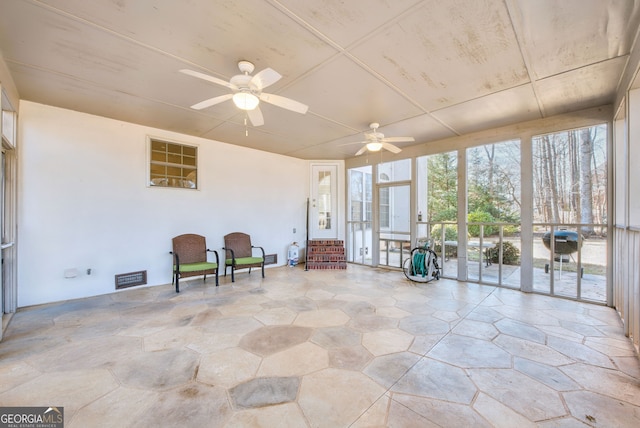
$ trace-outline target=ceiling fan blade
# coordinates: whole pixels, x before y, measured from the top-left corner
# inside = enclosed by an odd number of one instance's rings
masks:
[[[360,141],[358,142],[352,142],[340,144],[337,146],[344,146],[356,144],[365,144],[369,142],[370,141]]]
[[[251,110],[247,110],[247,114],[251,122],[254,127],[262,126],[264,124],[264,120],[263,116],[259,107],[254,108],[256,109]]]
[[[381,143],[383,148],[395,154],[401,152],[401,149],[392,144],[390,144],[386,142],[383,142]]]
[[[381,142],[393,143],[406,142],[413,142],[416,140],[412,137],[390,137],[386,138],[383,138]]]
[[[308,110],[308,106],[306,105],[288,98],[273,94],[262,93],[259,98],[263,101],[291,111],[293,111],[301,114],[305,114]]]
[[[270,68],[266,68],[253,76],[251,82],[260,90],[269,86],[275,83],[283,77],[280,74],[274,70]]]
[[[215,77],[206,74],[191,70],[187,69],[181,69],[180,72],[187,75],[205,80],[219,85],[227,87],[234,90],[238,90],[238,86],[231,84],[231,83]]]
[[[356,152],[355,156],[358,156],[362,154],[367,151],[367,147],[365,146],[364,146],[357,152]]]
[[[208,99],[198,103],[191,106],[192,109],[199,110],[215,105],[230,99],[233,97],[233,94],[227,94],[225,95],[224,95]]]

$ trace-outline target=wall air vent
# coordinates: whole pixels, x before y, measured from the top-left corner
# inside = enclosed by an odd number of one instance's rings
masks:
[[[145,270],[143,271],[133,272],[115,275],[115,286],[116,290],[121,289],[127,288],[139,285],[147,284],[147,271]]]

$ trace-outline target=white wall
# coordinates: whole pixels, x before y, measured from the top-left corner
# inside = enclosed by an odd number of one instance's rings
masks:
[[[182,233],[196,233],[206,236],[208,248],[218,250],[222,259],[223,235],[236,231],[250,233],[253,244],[264,246],[266,254],[277,253],[279,266],[285,263],[288,246],[293,241],[304,241],[309,178],[309,163],[302,160],[57,108],[21,100],[20,111],[18,157],[18,303],[18,307],[114,292],[114,274],[147,270],[149,285],[171,283],[171,238]],[[198,146],[199,166],[199,190],[147,188],[147,135]],[[64,278],[66,269],[78,269],[79,275],[74,278]]]
[[[640,197],[637,191],[640,176],[636,163],[640,156],[640,89],[628,90],[624,108],[619,111],[615,123],[613,154],[614,170],[613,191],[614,223],[613,285],[613,303],[623,321],[625,334],[630,338],[637,352],[640,352],[640,265],[638,261],[640,257]]]

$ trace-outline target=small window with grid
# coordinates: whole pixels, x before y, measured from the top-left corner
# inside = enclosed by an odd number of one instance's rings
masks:
[[[154,139],[150,139],[150,179],[149,184],[153,187],[165,187],[197,189],[197,147],[190,146]]]

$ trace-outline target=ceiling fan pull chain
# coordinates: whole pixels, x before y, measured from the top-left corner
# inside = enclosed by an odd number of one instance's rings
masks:
[[[248,137],[248,132],[247,119],[248,115],[249,114],[245,113],[244,121],[245,129],[245,136]]]

